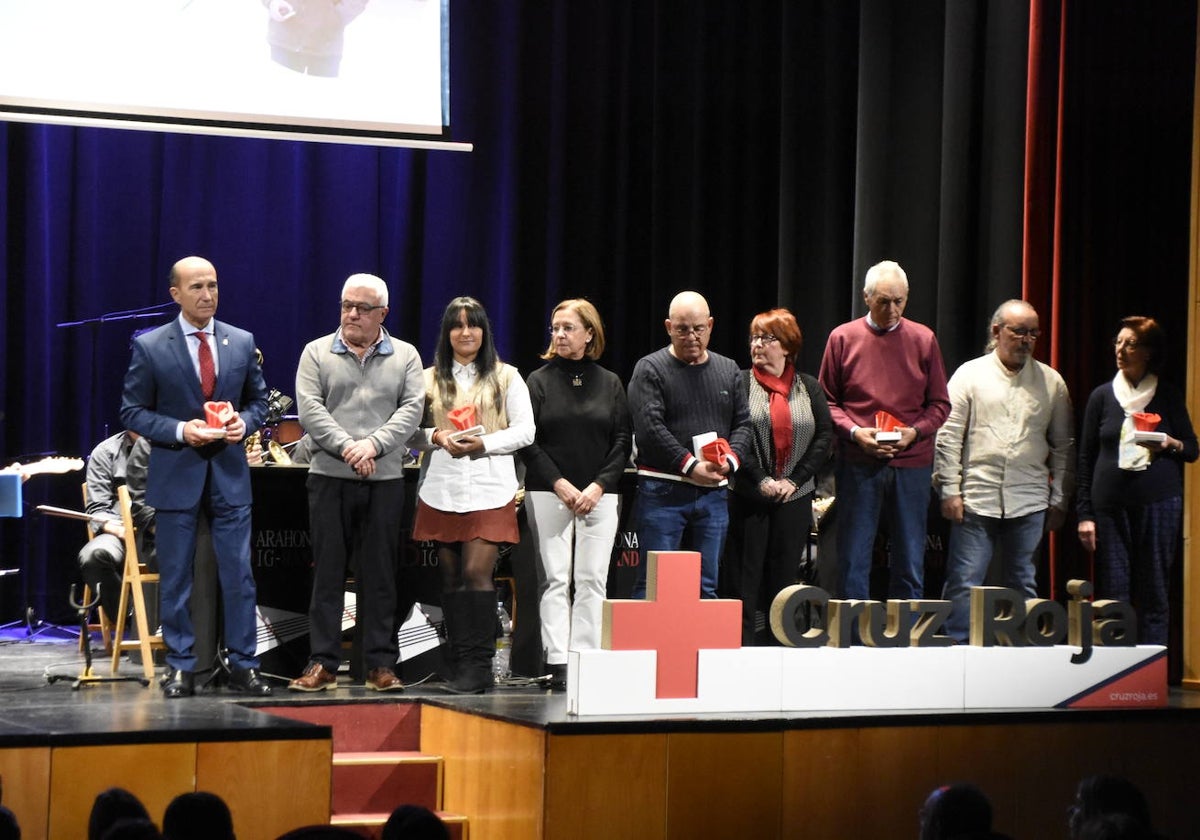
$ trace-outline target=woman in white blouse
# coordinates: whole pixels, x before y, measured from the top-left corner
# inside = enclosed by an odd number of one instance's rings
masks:
[[[493,575],[501,544],[518,542],[515,499],[518,487],[513,453],[534,441],[535,426],[527,387],[517,369],[502,362],[496,354],[490,322],[482,305],[470,296],[452,299],[444,313],[433,366],[425,370],[426,415],[414,443],[426,452],[412,538],[435,541],[442,573],[444,611],[451,656],[457,666],[447,688],[457,693],[479,693],[492,683],[491,664],[495,644],[496,608]],[[473,425],[463,431],[453,420],[473,411]]]

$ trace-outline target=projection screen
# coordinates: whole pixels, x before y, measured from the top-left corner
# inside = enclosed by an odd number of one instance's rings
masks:
[[[457,148],[470,147],[449,140],[448,0],[51,0],[0,0],[0,120],[93,124],[177,131]]]

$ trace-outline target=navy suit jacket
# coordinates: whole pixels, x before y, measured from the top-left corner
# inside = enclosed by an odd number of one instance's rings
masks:
[[[152,445],[145,501],[154,508],[164,510],[188,510],[198,503],[211,469],[212,492],[231,506],[251,504],[249,470],[243,447],[219,442],[196,448],[177,442],[176,433],[179,422],[204,417],[204,398],[183,330],[177,319],[134,339],[131,363],[126,374],[120,414],[125,426],[149,439]],[[267,389],[257,360],[253,334],[214,319],[213,325],[218,353],[218,374],[212,401],[230,401],[245,423],[247,436],[260,427],[267,415]]]

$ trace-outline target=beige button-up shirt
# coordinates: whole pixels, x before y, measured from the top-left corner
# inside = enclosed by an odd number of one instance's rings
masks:
[[[1010,372],[994,352],[962,364],[949,380],[950,415],[936,435],[933,482],[940,499],[961,495],[966,509],[977,515],[995,518],[1016,518],[1050,507],[1065,509],[1073,481],[1074,420],[1068,390],[1062,377],[1052,368],[1031,358],[1019,372]]]

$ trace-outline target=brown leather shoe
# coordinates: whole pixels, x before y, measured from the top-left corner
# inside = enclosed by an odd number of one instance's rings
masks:
[[[403,690],[405,686],[390,667],[378,667],[369,671],[366,680],[366,687],[371,690],[384,691]]]
[[[302,676],[289,682],[288,689],[295,691],[314,692],[324,690],[337,689],[337,681],[336,674],[332,673],[326,669],[318,662],[313,662],[306,669]]]

